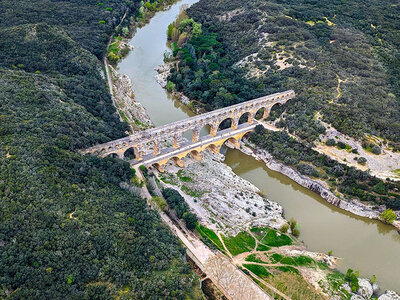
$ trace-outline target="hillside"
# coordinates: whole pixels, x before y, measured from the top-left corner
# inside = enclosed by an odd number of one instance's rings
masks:
[[[121,299],[193,299],[195,276],[184,260],[184,250],[177,240],[162,223],[158,215],[147,207],[146,202],[120,187],[121,182],[129,182],[135,176],[127,163],[111,158],[103,159],[77,154],[78,149],[124,136],[128,126],[118,120],[103,76],[100,60],[105,52],[108,38],[129,6],[128,16],[136,16],[136,4],[130,1],[106,1],[101,5],[96,1],[4,1],[0,2],[0,31],[2,38],[0,45],[0,276],[0,299],[109,299],[117,297]]]
[[[201,0],[169,26],[168,36],[173,52],[170,61],[179,60],[171,69],[166,89],[182,91],[199,107],[208,110],[230,105],[265,95],[290,89],[295,90],[297,97],[282,106],[274,106],[269,120],[285,131],[273,134],[260,130],[250,138],[260,148],[268,150],[278,160],[292,166],[304,175],[325,181],[327,187],[338,196],[350,199],[355,198],[375,204],[385,204],[387,208],[400,210],[400,183],[371,176],[365,166],[367,159],[361,156],[356,147],[352,148],[344,142],[353,138],[358,140],[359,147],[377,156],[381,154],[383,159],[400,150],[400,98],[398,65],[399,61],[399,6],[389,1],[385,3],[369,0],[357,6],[351,1],[282,1],[252,1],[244,3],[240,1],[214,1]],[[313,149],[316,144],[332,147],[351,153],[355,163],[349,164],[343,159],[338,163],[324,153],[320,154]],[[324,135],[330,126],[339,131],[338,136],[328,141]],[[294,134],[292,139],[286,132]]]
[[[364,132],[377,135],[396,143],[400,142],[399,67],[399,41],[400,7],[392,1],[365,1],[360,5],[355,5],[353,1],[299,1],[249,1],[221,1],[217,2],[202,0],[187,11],[188,15],[202,26],[203,33],[190,39],[195,51],[187,44],[180,50],[191,55],[180,55],[183,59],[179,79],[175,73],[171,79],[190,97],[209,105],[208,109],[229,105],[262,95],[293,88],[298,95],[296,101],[287,105],[285,117],[281,124],[307,141],[314,141],[324,129],[315,119],[315,114],[318,110],[322,115],[322,119],[344,133],[352,136],[363,137]],[[181,34],[189,29],[181,27]],[[181,35],[180,45],[186,41]]]

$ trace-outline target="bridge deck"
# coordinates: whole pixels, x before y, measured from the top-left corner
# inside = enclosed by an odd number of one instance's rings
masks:
[[[202,146],[210,144],[226,139],[228,139],[242,133],[250,131],[254,129],[259,122],[255,122],[252,124],[248,123],[240,124],[237,129],[233,130],[230,128],[223,130],[217,132],[217,135],[213,136],[209,134],[205,136],[200,137],[199,141],[194,143],[191,141],[186,141],[181,143],[180,148],[176,149],[172,147],[164,148],[162,149],[160,154],[156,155],[152,153],[143,156],[143,160],[139,161],[134,159],[129,161],[132,166],[141,165],[148,165],[156,163],[173,157],[185,152],[193,150]]]

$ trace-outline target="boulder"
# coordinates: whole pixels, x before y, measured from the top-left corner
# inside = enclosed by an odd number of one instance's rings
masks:
[[[400,296],[395,292],[391,290],[386,290],[384,294],[383,294],[377,299],[380,300],[400,300]]]
[[[365,298],[369,299],[373,294],[373,288],[369,280],[368,279],[360,278],[359,280],[358,278],[359,288],[357,294]]]
[[[377,294],[380,288],[378,285],[379,284],[373,283],[372,286],[374,295],[375,294]]]

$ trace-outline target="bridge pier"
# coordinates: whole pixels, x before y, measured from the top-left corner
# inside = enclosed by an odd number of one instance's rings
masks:
[[[271,110],[271,107],[266,108],[265,106],[263,115],[262,120],[266,119],[269,115]]]
[[[161,165],[157,163],[155,163],[154,166],[160,173],[164,173],[165,171],[165,165]]]
[[[239,122],[240,117],[234,117],[236,118],[232,118],[231,128],[232,130],[236,130],[238,128]]]
[[[198,142],[200,137],[200,129],[193,129],[192,132],[193,132],[192,141],[194,143]]]
[[[180,141],[181,137],[176,135],[173,137],[173,147],[176,149],[180,147]]]
[[[160,154],[160,150],[158,146],[158,141],[156,140],[154,140],[153,145],[153,154],[156,155]]]
[[[220,145],[219,147],[213,144],[210,144],[208,148],[213,152],[219,154],[220,152]]]
[[[135,157],[136,161],[141,161],[143,158],[142,152],[138,147],[134,147],[134,149]]]

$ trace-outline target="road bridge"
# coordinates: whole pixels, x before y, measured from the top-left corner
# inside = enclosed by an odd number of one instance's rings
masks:
[[[171,159],[181,166],[183,165],[181,159],[189,154],[197,160],[201,160],[201,152],[207,149],[217,152],[224,142],[228,141],[237,146],[239,145],[239,140],[247,133],[253,130],[256,125],[256,115],[261,115],[263,119],[269,116],[271,110],[274,105],[281,105],[285,103],[290,99],[294,98],[295,94],[293,90],[282,92],[262,97],[178,121],[136,133],[120,139],[97,145],[81,151],[82,153],[96,155],[102,157],[110,155],[129,160],[132,165],[142,164],[147,165],[153,165],[163,172],[165,164]],[[200,131],[207,126],[210,128],[209,135],[200,138]],[[188,131],[192,131],[192,141],[188,141],[182,138],[184,133]],[[221,124],[230,123],[230,128],[226,129],[222,129]],[[241,124],[239,123],[245,118],[245,123]]]

